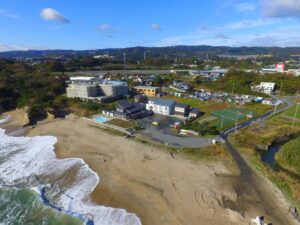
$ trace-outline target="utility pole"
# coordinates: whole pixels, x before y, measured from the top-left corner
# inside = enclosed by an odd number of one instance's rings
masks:
[[[278,104],[276,102],[275,105],[273,114],[275,115],[277,110]]]
[[[127,81],[127,70],[126,72],[127,68],[127,64],[126,66],[127,62],[126,57],[126,53],[123,53],[124,67],[124,74]]]
[[[233,82],[232,89],[232,97],[234,94],[235,82],[234,84]]]
[[[281,82],[280,93],[281,95],[283,84],[283,80]]]
[[[297,104],[296,111],[294,117],[292,125],[292,128],[294,128],[296,119],[298,113],[299,107],[300,104],[298,102]]]
[[[224,116],[222,114],[221,126],[221,130],[223,128]]]
[[[238,119],[238,110],[236,113],[236,118],[235,129],[235,133],[237,131]]]

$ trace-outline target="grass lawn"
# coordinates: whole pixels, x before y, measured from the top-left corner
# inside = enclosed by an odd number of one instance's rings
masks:
[[[133,121],[127,121],[119,119],[113,119],[111,120],[106,122],[107,124],[111,124],[116,126],[121,127],[125,129],[127,129],[132,128],[136,126],[136,123]]]
[[[171,99],[176,101],[176,102],[185,104],[189,105],[193,108],[199,108],[201,112],[202,112],[210,116],[209,114],[214,111],[217,110],[224,109],[230,107],[230,104],[226,103],[221,103],[213,101],[200,101],[199,99],[189,98],[183,98],[172,96],[166,96],[162,98],[169,99]]]
[[[285,114],[285,115],[289,117],[294,118],[297,108],[297,106],[294,106],[294,107],[288,110]],[[299,107],[296,117],[298,119],[300,119],[300,107]]]
[[[190,98],[183,98],[172,96],[165,96],[164,99],[171,99],[176,101],[176,102],[190,105],[193,108],[199,108],[204,115],[194,122],[213,116],[218,116],[215,120],[209,122],[212,126],[216,126],[219,130],[221,128],[222,120],[222,115],[214,115],[215,112],[220,112],[229,110],[229,114],[228,118],[223,118],[223,129],[226,129],[235,125],[236,110],[237,110],[244,115],[239,115],[239,123],[247,120],[246,115],[250,113],[255,117],[262,115],[269,111],[273,110],[274,106],[265,105],[258,103],[249,103],[242,107],[228,103],[217,102],[212,100],[202,101],[198,99]]]

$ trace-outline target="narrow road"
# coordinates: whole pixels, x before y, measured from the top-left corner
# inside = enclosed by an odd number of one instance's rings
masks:
[[[220,136],[224,139],[226,147],[236,162],[240,170],[240,175],[238,178],[236,186],[236,190],[239,196],[238,200],[239,208],[244,209],[254,209],[260,212],[267,220],[271,221],[273,225],[293,225],[298,224],[289,214],[278,199],[277,199],[275,194],[271,190],[264,177],[263,177],[249,165],[245,159],[241,155],[238,150],[233,147],[230,143],[228,139],[229,135],[235,131],[235,128],[231,128],[222,132]],[[237,130],[244,128],[250,125],[255,122],[263,121],[273,115],[273,111],[259,117],[243,123],[238,126]],[[292,97],[289,97],[284,100],[284,103],[287,103],[287,106],[277,111],[276,113],[280,113],[289,109],[294,105],[290,102]],[[254,217],[258,215],[253,215]]]

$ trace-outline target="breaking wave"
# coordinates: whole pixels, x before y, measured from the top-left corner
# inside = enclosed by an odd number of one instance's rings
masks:
[[[5,131],[0,128],[0,186],[5,188],[34,189],[40,194],[44,203],[53,208],[84,220],[87,224],[104,225],[141,225],[141,222],[135,214],[129,213],[122,209],[117,209],[93,204],[89,196],[98,184],[100,179],[98,175],[88,167],[88,166],[82,159],[57,159],[53,149],[57,141],[56,137],[49,136],[27,137],[14,137],[5,135]]]

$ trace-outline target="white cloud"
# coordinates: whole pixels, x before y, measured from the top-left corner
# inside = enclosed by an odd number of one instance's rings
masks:
[[[248,2],[243,2],[245,3],[242,3],[235,5],[235,7],[238,11],[242,12],[246,12],[253,11],[256,9],[256,5],[252,3]]]
[[[232,23],[227,25],[222,28],[225,30],[235,30],[246,29],[250,28],[266,26],[274,24],[278,22],[277,20],[273,19],[258,19],[254,20],[244,20]]]
[[[195,30],[198,32],[210,32],[214,30],[216,28],[205,26],[200,26]]]
[[[231,38],[227,35],[225,34],[217,34],[215,37],[215,39],[227,40]]]
[[[99,26],[99,30],[105,33],[111,33],[115,32],[115,29],[112,25],[108,24],[102,24]]]
[[[153,23],[155,24],[151,24],[153,25],[151,26],[153,30],[159,31],[160,29],[161,31],[161,26],[159,24]]]
[[[15,51],[25,51],[30,49],[27,47],[16,45],[8,45],[0,44],[0,52]]]
[[[43,19],[49,21],[51,20],[60,22],[65,23],[69,23],[69,20],[60,13],[54,9],[50,8],[44,8],[46,9],[42,9],[40,14]]]
[[[19,18],[19,15],[14,14],[7,11],[3,9],[0,9],[0,16],[8,17],[11,18],[15,19]]]
[[[300,18],[300,0],[260,0],[262,1],[263,11],[263,15],[267,17],[279,17],[283,18],[292,17]]]

